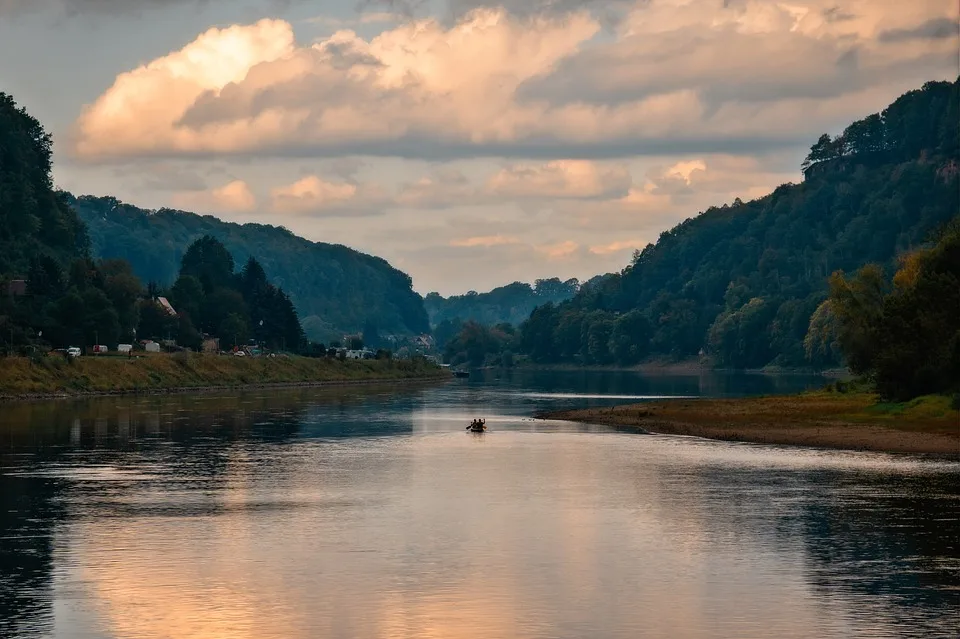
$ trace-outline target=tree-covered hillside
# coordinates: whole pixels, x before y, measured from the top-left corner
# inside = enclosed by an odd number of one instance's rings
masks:
[[[431,325],[435,327],[444,322],[458,320],[462,322],[473,321],[482,325],[491,326],[504,323],[518,325],[529,317],[533,309],[548,302],[559,303],[570,299],[577,293],[580,283],[575,278],[563,282],[557,278],[536,280],[533,286],[527,283],[519,282],[496,288],[486,293],[479,293],[472,291],[462,295],[445,298],[434,292],[428,294],[424,301]]]
[[[88,244],[84,227],[63,196],[53,190],[51,175],[52,140],[38,121],[16,105],[11,96],[0,92],[0,275],[23,277],[38,258],[49,258],[63,266],[73,259],[86,256]]]
[[[283,289],[295,304],[305,331],[311,339],[322,341],[338,338],[345,332],[371,331],[374,327],[378,333],[417,334],[430,330],[422,299],[412,288],[409,276],[390,266],[385,260],[360,253],[345,246],[310,242],[285,229],[261,224],[233,224],[212,217],[165,209],[157,211],[144,210],[109,197],[68,197],[87,225],[93,255],[104,258],[120,258],[130,261],[137,275],[145,281],[171,286],[178,275],[177,271],[188,245],[207,234],[224,243],[238,265],[252,257],[256,257],[274,285]]]
[[[804,164],[804,183],[782,185],[771,194],[751,202],[714,207],[662,234],[655,245],[647,245],[619,275],[606,278],[565,304],[540,306],[522,327],[521,348],[536,361],[633,364],[647,357],[689,358],[703,351],[721,366],[748,368],[768,365],[801,366],[808,363],[803,346],[813,313],[828,295],[828,277],[837,270],[853,271],[870,261],[893,273],[900,255],[922,247],[960,210],[960,132],[960,79],[956,82],[932,82],[899,98],[884,111],[852,124],[839,137],[821,136]],[[819,365],[838,363],[829,356]]]

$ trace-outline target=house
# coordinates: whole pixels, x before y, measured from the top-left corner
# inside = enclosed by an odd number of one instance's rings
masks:
[[[433,349],[434,345],[434,340],[432,336],[424,334],[415,337],[413,341],[417,347],[422,348],[429,350]]]
[[[363,349],[361,350],[347,350],[344,356],[348,359],[355,359],[359,360],[364,359],[375,359],[376,354],[372,351],[368,349]]]
[[[167,298],[161,296],[156,298],[157,303],[166,311],[168,315],[172,317],[176,317],[177,313],[167,299]]]

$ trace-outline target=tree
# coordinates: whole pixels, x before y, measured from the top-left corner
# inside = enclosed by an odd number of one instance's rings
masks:
[[[811,148],[810,152],[800,167],[806,173],[809,169],[818,164],[826,161],[836,159],[841,156],[843,147],[843,142],[841,138],[835,140],[828,134],[823,134]]]
[[[143,287],[140,281],[133,273],[128,263],[114,260],[101,263],[101,270],[106,273],[104,285],[104,291],[116,311],[121,335],[126,339],[133,334],[139,322],[139,309],[138,302],[143,293]]]
[[[188,315],[193,321],[202,321],[205,295],[204,290],[200,282],[196,277],[189,275],[184,275],[179,277],[169,292],[170,301],[176,311]]]
[[[177,318],[171,317],[167,311],[158,303],[151,298],[141,300],[138,304],[139,326],[136,334],[140,338],[156,340],[164,339],[169,335],[178,333],[177,326]]]
[[[225,317],[222,321],[218,328],[218,333],[221,337],[221,342],[225,342],[231,345],[231,347],[240,346],[246,342],[249,338],[249,330],[247,322],[242,315],[236,313],[232,313]]]
[[[221,242],[209,235],[204,235],[189,246],[181,262],[180,277],[189,276],[195,277],[200,283],[204,291],[208,295],[218,289],[230,286],[232,282],[234,266],[233,258]]]
[[[617,318],[614,324],[611,340],[611,347],[612,355],[620,365],[633,365],[638,363],[648,354],[652,329],[649,321],[644,314],[637,310],[633,310]]]
[[[240,274],[241,290],[246,298],[260,294],[268,285],[266,274],[262,267],[254,257],[250,257],[244,266]]]
[[[840,270],[830,277],[830,307],[839,325],[837,340],[851,370],[858,374],[867,374],[872,370],[875,355],[878,351],[882,337],[878,332],[880,318],[883,312],[883,300],[886,286],[881,268],[873,263],[863,266],[849,281]]]
[[[541,361],[581,362],[590,357],[583,323],[594,311],[625,314],[636,311],[648,319],[652,332],[646,357],[692,359],[709,342],[726,366],[823,366],[837,364],[835,348],[821,349],[815,362],[808,359],[804,346],[813,314],[829,294],[831,272],[853,273],[869,262],[889,273],[898,268],[898,255],[926,243],[933,231],[955,216],[960,208],[960,80],[946,83],[928,83],[923,89],[903,95],[881,113],[852,124],[843,135],[820,137],[803,168],[816,164],[817,171],[807,171],[803,183],[781,185],[768,195],[733,207],[712,207],[662,233],[655,245],[648,245],[620,272],[587,280],[572,299],[556,304],[548,316],[541,312],[523,327],[523,351]],[[610,353],[621,362],[621,345],[629,341],[615,330]],[[867,360],[875,345],[865,344],[858,350]],[[846,338],[866,339],[868,333],[853,330]],[[904,270],[897,278],[916,278],[917,271]],[[756,297],[764,303],[743,308]],[[863,370],[874,370],[874,364],[867,361]]]
[[[807,360],[813,365],[819,368],[825,364],[838,362],[841,354],[839,335],[840,327],[837,316],[833,313],[830,300],[825,300],[818,307],[810,319],[808,331],[804,339],[804,350]]]

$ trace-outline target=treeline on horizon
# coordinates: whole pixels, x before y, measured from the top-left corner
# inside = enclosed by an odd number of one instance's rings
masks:
[[[181,346],[199,350],[203,333],[220,336],[222,345],[245,344],[250,338],[275,349],[284,346],[299,350],[307,344],[293,303],[283,291],[269,283],[261,264],[252,256],[241,271],[235,274],[233,257],[221,243],[208,235],[194,241],[183,256],[177,280],[168,291],[151,284],[145,286],[128,261],[120,259],[94,260],[91,256],[89,237],[67,194],[55,191],[51,179],[52,139],[39,123],[6,94],[0,94],[0,330],[6,352],[42,352],[45,348],[103,344],[114,347],[119,343],[133,343],[138,339],[173,339]],[[172,316],[156,299],[166,294],[179,312]],[[26,285],[17,290],[16,282],[22,279]]]
[[[900,97],[882,112],[853,123],[839,136],[821,135],[803,164],[804,182],[780,186],[765,198],[712,208],[661,234],[658,242],[636,252],[628,267],[583,287],[569,302],[540,304],[517,329],[502,324],[491,327],[468,321],[446,347],[446,357],[454,363],[497,364],[521,354],[539,364],[632,365],[651,360],[705,360],[717,367],[744,369],[771,367],[838,367],[852,361],[848,340],[829,339],[832,348],[812,348],[811,321],[829,314],[823,305],[844,275],[870,263],[884,279],[938,241],[947,242],[943,230],[960,212],[960,79],[954,82],[931,82]],[[905,360],[888,352],[882,326],[871,331],[874,363]],[[915,293],[911,298],[937,315],[948,301]],[[943,320],[935,333],[945,346],[955,339],[956,323]],[[944,385],[923,382],[904,393],[881,383],[885,395],[901,396]],[[927,329],[918,315],[899,327],[904,336]],[[947,258],[940,277],[958,277],[956,265]],[[869,372],[873,368],[851,364],[854,371]],[[951,316],[960,319],[960,309],[952,307]],[[936,369],[947,375],[948,365]],[[838,321],[826,322],[839,330]],[[914,352],[926,352],[914,343]]]

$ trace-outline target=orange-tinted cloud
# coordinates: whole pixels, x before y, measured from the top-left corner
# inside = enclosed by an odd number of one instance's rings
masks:
[[[123,75],[79,117],[72,146],[77,157],[93,161],[145,155],[337,155],[346,153],[431,158],[479,156],[576,157],[617,157],[695,152],[732,152],[791,145],[877,108],[920,80],[956,76],[957,38],[938,35],[927,26],[958,17],[955,3],[803,0],[790,4],[752,1],[710,4],[680,0],[638,1],[611,39],[593,41],[601,23],[586,10],[521,18],[500,9],[477,8],[449,27],[436,19],[410,20],[367,40],[346,28],[308,47],[296,44],[290,24],[275,20],[208,31],[188,46]]]
[[[491,236],[478,236],[452,240],[449,246],[458,247],[470,248],[479,247],[488,248],[494,246],[501,246],[521,243],[516,237],[497,235]]]
[[[303,214],[314,215],[356,213],[363,214],[375,214],[388,200],[383,190],[375,185],[362,185],[346,181],[330,181],[311,175],[302,178],[291,184],[271,189],[271,209],[277,213]]]
[[[606,166],[586,160],[558,160],[538,165],[515,165],[502,169],[488,180],[486,187],[491,194],[504,197],[523,198],[602,198],[625,194],[631,186],[631,175],[624,165]]]
[[[205,213],[225,213],[248,212],[254,210],[257,205],[257,200],[247,183],[241,180],[235,180],[220,187],[207,191],[182,192],[174,194],[173,201],[177,208]]]

